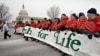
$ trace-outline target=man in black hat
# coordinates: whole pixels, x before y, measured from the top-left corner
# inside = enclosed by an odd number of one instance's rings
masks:
[[[92,35],[93,33],[95,37],[100,37],[100,16],[97,15],[97,10],[95,8],[91,8],[87,11],[88,21],[89,23],[87,24],[91,26],[88,28],[91,32],[92,30]],[[93,23],[95,24],[92,24]],[[91,29],[90,30],[90,28],[91,28]]]
[[[95,20],[97,16],[97,10],[94,8],[90,8],[87,12],[88,19],[91,20]]]
[[[67,29],[73,31],[71,32],[76,32],[77,31],[76,28],[78,20],[78,15],[77,17],[76,13],[72,13],[74,14],[71,14],[70,18],[71,16],[71,20],[69,20],[67,24],[65,26]]]

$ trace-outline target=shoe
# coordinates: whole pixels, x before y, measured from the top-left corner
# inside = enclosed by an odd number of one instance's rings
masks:
[[[8,37],[11,38],[11,36]]]
[[[97,39],[98,37],[99,39],[100,35],[94,35]]]
[[[91,39],[92,39],[92,35],[88,35],[88,38]]]

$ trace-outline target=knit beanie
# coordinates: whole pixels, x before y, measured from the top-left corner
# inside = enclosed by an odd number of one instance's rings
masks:
[[[94,8],[90,8],[87,12],[87,13],[96,14],[97,14],[97,10]]]

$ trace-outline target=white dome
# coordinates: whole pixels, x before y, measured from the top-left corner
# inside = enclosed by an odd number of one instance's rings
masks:
[[[27,17],[28,15],[27,11],[24,9],[22,9],[21,11],[20,9],[19,16],[23,17]]]
[[[24,4],[23,6],[19,13],[19,17],[28,17],[28,13],[27,12],[24,8]]]
[[[16,21],[21,21],[25,23],[25,21],[29,21],[30,19],[30,17],[29,17],[27,12],[24,8],[24,3],[22,7],[22,8],[19,13],[18,17],[16,17]]]

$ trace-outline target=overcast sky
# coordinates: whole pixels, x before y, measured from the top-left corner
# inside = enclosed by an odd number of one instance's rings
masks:
[[[12,18],[10,19],[14,20],[15,20],[15,19],[18,15],[19,12],[22,8],[23,2],[25,7],[25,8],[27,11],[29,15],[29,16],[34,17],[48,17],[47,14],[47,9],[54,5],[59,6],[60,7],[60,11],[61,13],[60,14],[64,13],[68,15],[69,17],[70,13],[74,12],[78,14],[80,12],[84,12],[86,15],[86,13],[89,8],[93,8],[92,7],[97,9],[98,13],[100,13],[100,0],[0,0],[0,3],[5,3],[10,9],[10,13],[12,14]]]

